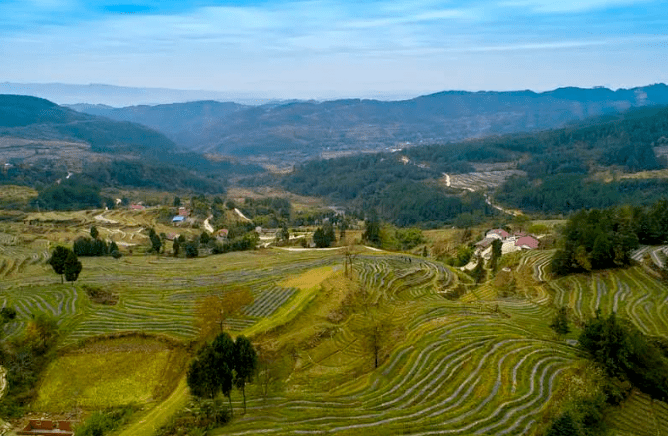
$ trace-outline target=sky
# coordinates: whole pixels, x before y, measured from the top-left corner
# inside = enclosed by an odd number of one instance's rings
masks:
[[[258,0],[209,1],[147,0],[132,3],[72,0],[0,0],[0,82],[89,84],[98,83],[137,87],[156,87],[254,93],[271,98],[319,98],[422,94],[444,90],[548,90],[563,86],[626,88],[668,81],[668,2],[648,0],[415,0],[408,2],[379,0],[354,2],[319,0],[292,1]]]

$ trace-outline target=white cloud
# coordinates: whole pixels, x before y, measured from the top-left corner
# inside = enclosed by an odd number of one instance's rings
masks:
[[[630,6],[657,1],[655,0],[511,0],[501,2],[500,5],[505,7],[524,8],[530,8],[533,12],[550,14],[551,13],[574,13],[605,9],[623,6]]]

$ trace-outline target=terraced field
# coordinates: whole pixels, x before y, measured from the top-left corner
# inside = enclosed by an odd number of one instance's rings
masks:
[[[665,287],[650,277],[639,266],[627,269],[607,271],[590,275],[574,275],[551,282],[550,284],[555,291],[555,303],[559,305],[565,305],[571,308],[575,316],[581,320],[595,316],[596,310],[600,308],[603,313],[617,312],[621,316],[631,321],[638,329],[647,334],[657,336],[668,336],[668,293]]]
[[[644,256],[649,256],[651,260],[658,268],[662,268],[665,266],[666,258],[668,255],[668,244],[663,246],[644,246],[634,251],[631,256],[635,261],[640,262],[646,257]]]
[[[226,320],[226,325],[233,330],[243,330],[270,316],[299,292],[293,288],[282,288],[276,284],[287,275],[294,275],[305,270],[341,261],[327,254],[313,253],[287,255],[279,253],[232,253],[230,254],[189,260],[146,256],[125,257],[120,260],[109,258],[81,258],[84,268],[76,286],[60,285],[60,278],[43,262],[8,277],[3,282],[3,290],[0,294],[0,306],[11,305],[20,313],[16,320],[6,326],[6,333],[11,336],[19,333],[33,312],[46,312],[56,317],[66,333],[63,344],[69,344],[88,337],[112,332],[131,331],[166,334],[181,339],[192,339],[198,334],[194,317],[195,306],[201,298],[215,293],[219,294],[243,284],[250,288],[255,298],[254,303],[246,309],[244,317]],[[119,295],[119,304],[109,306],[91,303],[79,284],[95,285]],[[258,263],[265,265],[257,269]]]
[[[354,265],[355,284],[365,291],[368,305],[389,316],[395,328],[383,345],[388,351],[375,371],[366,336],[369,318],[359,311],[334,322],[324,315],[322,334],[307,348],[294,348],[295,365],[287,376],[284,388],[263,397],[258,383],[248,387],[248,411],[216,434],[420,434],[540,434],[556,396],[583,359],[576,347],[556,338],[549,325],[557,305],[568,305],[579,322],[601,310],[618,312],[647,334],[668,336],[668,291],[639,267],[552,280],[548,270],[552,251],[527,251],[511,269],[519,287],[512,297],[503,298],[491,282],[476,287],[466,276],[429,259],[391,253],[366,251],[358,256]],[[287,280],[328,269],[330,276],[342,280],[342,254],[330,251],[303,251],[263,250],[190,259],[136,255],[113,258],[83,258],[84,269],[76,285],[62,284],[47,264],[50,237],[23,241],[9,233],[0,233],[1,259],[13,259],[0,272],[0,306],[13,305],[19,312],[18,319],[5,327],[9,337],[19,334],[31,313],[45,312],[57,317],[66,345],[100,334],[124,331],[144,331],[186,340],[196,337],[195,307],[204,297],[247,286],[255,299],[237,318],[225,321],[229,329],[251,335],[289,320],[288,309],[306,310],[314,292]],[[610,420],[621,432],[634,428],[639,411],[648,410],[646,398],[635,397]],[[118,305],[108,306],[92,303],[81,288],[82,284],[97,286],[119,295]],[[73,227],[81,234],[93,221],[110,230],[118,217],[129,227],[126,217],[100,213],[83,216]],[[650,403],[655,422],[663,422],[665,403]],[[464,287],[465,293],[455,301],[444,298],[452,289]],[[240,407],[241,396],[234,393],[235,407]],[[142,226],[141,218],[132,225]]]

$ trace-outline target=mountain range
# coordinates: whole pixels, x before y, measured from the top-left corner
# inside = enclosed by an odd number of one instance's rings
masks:
[[[400,101],[388,101],[353,99],[326,101],[300,101],[252,106],[237,103],[209,101],[115,108],[101,105],[80,104],[69,106],[79,111],[122,121],[129,121],[145,125],[162,133],[183,149],[203,153],[244,157],[268,156],[277,161],[298,161],[316,157],[326,157],[365,151],[373,152],[422,144],[455,142],[493,135],[557,128],[589,117],[616,113],[635,107],[668,104],[668,85],[657,84],[638,88],[613,90],[605,88],[582,89],[573,87],[538,93],[532,91],[486,92],[447,91]]]

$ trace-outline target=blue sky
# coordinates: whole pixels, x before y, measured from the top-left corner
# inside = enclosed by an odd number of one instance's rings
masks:
[[[157,1],[130,2],[63,0],[0,0],[0,81],[25,82],[101,83],[126,86],[159,87],[257,93],[266,97],[305,98],[415,94],[450,89],[478,90],[551,89],[561,86],[608,86],[615,89],[668,81],[668,6],[665,1],[639,0],[505,0],[441,1],[435,0],[346,2],[322,0],[290,1]]]

